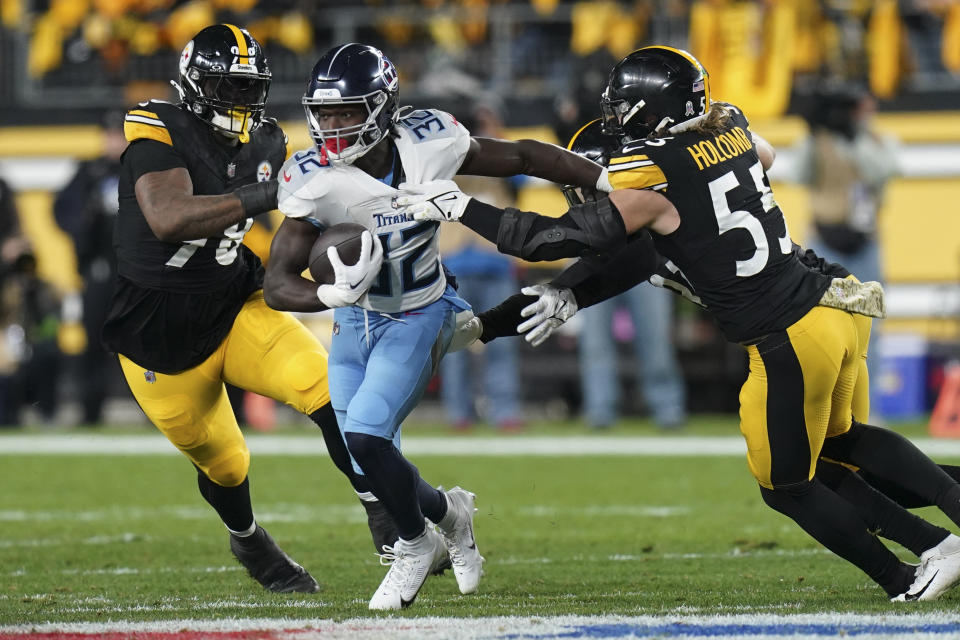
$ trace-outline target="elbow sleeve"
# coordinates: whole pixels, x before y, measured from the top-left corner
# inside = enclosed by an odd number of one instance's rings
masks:
[[[563,258],[576,257],[589,253],[613,251],[623,246],[626,241],[626,232],[620,213],[606,197],[596,202],[588,202],[572,206],[562,217],[554,218],[507,208],[501,217],[496,240],[498,251],[530,261],[554,260]]]

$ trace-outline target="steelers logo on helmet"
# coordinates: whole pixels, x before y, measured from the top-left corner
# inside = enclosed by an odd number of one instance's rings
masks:
[[[351,164],[364,155],[385,137],[393,125],[394,116],[397,112],[399,82],[396,68],[379,49],[368,45],[351,43],[332,48],[323,55],[314,66],[302,100],[311,136],[323,159],[334,164]],[[326,127],[326,115],[340,108],[346,112],[358,111],[359,122],[345,126]]]
[[[265,160],[259,163],[256,174],[258,182],[265,182],[271,179],[273,175],[273,171],[271,163]]]
[[[179,61],[179,82],[174,84],[184,102],[192,112],[221,134],[247,142],[250,134],[261,122],[271,79],[271,74],[259,43],[245,30],[230,24],[219,24],[202,29],[184,48]]]
[[[664,46],[648,46],[633,52],[620,61],[611,71],[606,88],[601,99],[601,109],[604,132],[623,137],[635,140],[682,130],[706,115],[710,108],[709,76],[700,62],[687,51]]]

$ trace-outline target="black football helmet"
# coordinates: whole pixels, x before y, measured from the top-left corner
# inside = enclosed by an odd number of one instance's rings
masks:
[[[271,74],[260,44],[245,30],[230,24],[219,24],[203,28],[182,50],[179,66],[179,83],[173,83],[181,97],[195,115],[206,121],[217,131],[246,143],[249,139],[249,132],[259,125],[262,117],[271,80]]]
[[[701,63],[688,52],[664,46],[647,46],[631,53],[613,67],[601,100],[601,109],[604,131],[619,136],[627,136],[632,140],[643,139],[652,134],[658,134],[705,114],[710,110],[710,95],[708,74]]]
[[[611,156],[615,152],[622,146],[617,137],[604,132],[603,124],[599,118],[589,122],[576,132],[567,145],[567,149],[585,158],[603,166],[607,166]],[[561,189],[569,205],[582,204],[586,198],[595,199],[596,193],[585,193],[583,189],[570,185],[566,185]]]
[[[389,132],[398,108],[399,79],[396,68],[380,50],[368,45],[350,43],[333,48],[324,54],[314,66],[302,101],[305,109],[310,134],[318,148],[331,162],[349,164],[364,155]],[[364,106],[368,115],[360,125],[324,130],[317,119],[318,109],[350,104]]]

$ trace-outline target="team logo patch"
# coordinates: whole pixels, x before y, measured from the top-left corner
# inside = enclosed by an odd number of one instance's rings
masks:
[[[191,39],[185,46],[180,57],[179,67],[181,74],[185,74],[194,49],[194,43]]]
[[[687,101],[685,105],[685,116],[690,116],[695,115],[695,111],[693,105],[691,101]]]
[[[156,374],[152,371],[148,370],[144,372],[144,377],[146,382],[152,384],[156,382]]]
[[[398,84],[398,74],[396,69],[392,63],[378,51],[381,57],[380,64],[381,67],[380,72],[385,85],[390,89],[395,88]]]
[[[273,175],[272,165],[268,161],[264,160],[258,165],[257,172],[257,178],[258,182],[265,182],[270,180]],[[285,178],[288,182],[289,180],[285,174]]]

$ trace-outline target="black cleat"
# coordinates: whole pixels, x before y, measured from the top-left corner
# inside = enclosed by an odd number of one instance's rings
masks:
[[[392,518],[379,500],[366,501],[360,500],[367,514],[368,526],[372,535],[373,541],[377,554],[383,554],[385,546],[393,547],[399,538],[398,531]]]
[[[277,593],[316,593],[319,589],[319,584],[309,573],[282,551],[263,527],[257,525],[256,531],[250,536],[243,538],[230,534],[230,545],[232,553],[246,569],[249,575],[269,591]]]

